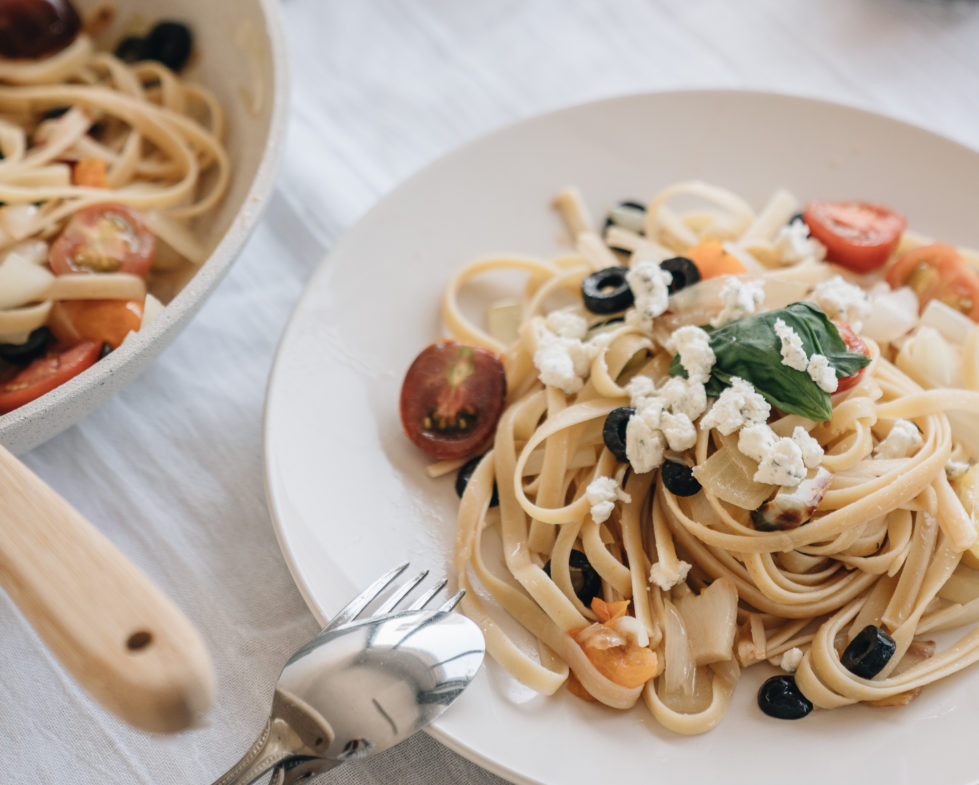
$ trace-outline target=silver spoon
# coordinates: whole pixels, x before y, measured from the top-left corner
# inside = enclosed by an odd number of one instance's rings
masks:
[[[435,592],[429,592],[406,611],[389,612],[424,576],[396,592],[372,617],[361,621],[353,620],[382,589],[407,565],[403,565],[373,585],[334,617],[334,621],[292,656],[281,673],[274,695],[270,718],[265,729],[243,758],[213,785],[246,785],[274,768],[273,784],[289,785],[328,770],[346,760],[365,757],[392,747],[434,721],[459,695],[477,673],[482,661],[486,644],[476,623],[450,610],[459,601],[456,595],[438,610],[420,609]]]

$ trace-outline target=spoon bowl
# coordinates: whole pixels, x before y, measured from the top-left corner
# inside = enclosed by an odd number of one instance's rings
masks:
[[[476,624],[464,616],[444,610],[406,610],[328,627],[294,653],[283,669],[276,688],[271,715],[263,733],[240,762],[213,785],[246,785],[272,769],[277,769],[271,782],[286,785],[326,771],[346,760],[366,757],[394,746],[428,725],[453,703],[478,672],[485,652],[484,636]]]

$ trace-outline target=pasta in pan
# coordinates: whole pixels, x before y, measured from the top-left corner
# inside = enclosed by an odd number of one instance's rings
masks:
[[[413,441],[419,431],[447,446],[429,470],[434,477],[467,463],[454,559],[466,613],[481,624],[492,656],[523,683],[546,695],[566,686],[576,695],[624,710],[642,699],[659,722],[676,733],[703,733],[720,723],[744,667],[767,661],[782,671],[758,695],[762,710],[785,719],[860,702],[876,705],[906,704],[925,686],[973,664],[979,656],[979,549],[976,543],[979,505],[979,326],[979,282],[968,250],[939,245],[904,230],[903,217],[863,203],[810,203],[801,217],[794,196],[780,190],[757,212],[733,192],[696,181],[667,186],[644,207],[630,202],[616,206],[600,235],[575,189],[566,189],[554,200],[574,241],[575,251],[551,260],[512,256],[481,259],[464,266],[445,288],[443,318],[454,341],[429,348],[410,369],[402,393],[402,419]],[[484,351],[499,357],[505,375],[506,401],[489,441],[474,445],[465,437],[487,405],[471,394],[482,372],[469,358]],[[492,307],[488,330],[462,311],[462,291],[499,270],[520,271],[527,279],[518,299]],[[446,358],[448,387],[419,425],[405,402],[417,393],[419,368],[430,380],[435,350]],[[861,221],[889,236],[851,239]],[[475,401],[460,420],[445,407],[449,401]],[[956,640],[937,651],[934,636],[948,629]]]
[[[84,28],[64,48],[41,57],[0,60],[0,344],[11,347],[0,359],[0,383],[18,371],[21,344],[40,343],[35,331],[49,328],[59,348],[86,339],[115,349],[127,333],[148,323],[210,253],[197,236],[192,223],[212,210],[226,194],[231,168],[223,145],[224,113],[212,91],[182,79],[170,68],[148,55],[129,63],[108,52],[98,50]],[[0,389],[0,413],[20,403],[20,398],[8,401]],[[157,28],[178,28],[178,35],[189,36],[183,26],[166,22]]]

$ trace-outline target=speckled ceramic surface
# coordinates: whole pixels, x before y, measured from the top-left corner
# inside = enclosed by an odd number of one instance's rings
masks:
[[[126,30],[144,27],[158,19],[174,19],[188,22],[195,32],[197,55],[183,76],[205,84],[217,94],[227,113],[226,145],[234,167],[229,192],[221,204],[199,229],[206,244],[213,249],[207,261],[154,322],[138,334],[131,335],[124,345],[86,371],[38,400],[0,417],[0,443],[15,453],[22,453],[66,429],[132,380],[167,344],[190,319],[230,267],[254,227],[272,186],[284,132],[287,104],[286,67],[277,0],[115,0],[117,11],[113,24],[102,36],[109,46]],[[77,3],[82,8],[93,6],[94,0]]]

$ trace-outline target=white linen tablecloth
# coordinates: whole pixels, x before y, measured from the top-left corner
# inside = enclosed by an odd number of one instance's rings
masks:
[[[25,456],[26,462],[94,522],[165,590],[201,629],[213,655],[217,676],[216,704],[203,727],[165,738],[134,731],[102,710],[69,679],[6,597],[0,595],[0,782],[187,785],[212,782],[247,748],[266,720],[273,683],[288,655],[318,629],[292,581],[276,543],[263,496],[262,411],[265,386],[279,336],[308,276],[345,229],[403,179],[463,143],[517,120],[551,109],[617,94],[695,87],[752,88],[837,100],[907,119],[979,149],[979,4],[965,0],[712,0],[660,1],[500,0],[495,2],[284,0],[284,13],[292,82],[290,126],[277,187],[258,229],[230,274],[189,327],[136,382],[76,427]],[[420,734],[400,747],[368,761],[347,764],[328,775],[339,783],[489,783],[501,781]]]

